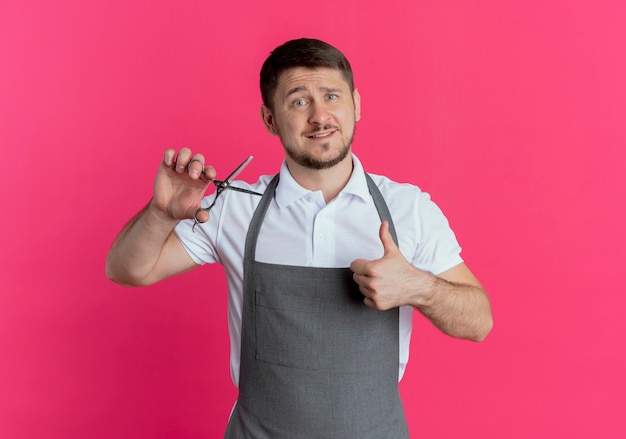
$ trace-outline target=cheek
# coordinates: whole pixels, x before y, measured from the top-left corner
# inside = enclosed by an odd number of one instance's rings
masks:
[[[354,120],[355,112],[353,107],[349,107],[345,105],[344,105],[339,108],[338,108],[334,111],[334,115],[339,119],[345,121],[349,121]]]
[[[347,109],[343,110],[343,108],[340,112],[336,113],[336,116],[338,120],[343,124],[345,129],[351,129],[353,124],[357,121],[356,116],[353,110],[354,109]]]
[[[286,117],[281,120],[279,126],[283,133],[287,135],[292,135],[298,132],[301,128],[301,121],[296,117]]]

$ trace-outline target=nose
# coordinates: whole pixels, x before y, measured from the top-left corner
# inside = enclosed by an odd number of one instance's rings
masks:
[[[330,120],[331,116],[326,107],[322,104],[313,102],[310,107],[309,123],[316,125],[324,125]]]

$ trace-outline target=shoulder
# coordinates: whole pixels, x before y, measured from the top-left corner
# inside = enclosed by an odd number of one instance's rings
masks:
[[[421,190],[418,186],[408,183],[400,183],[383,176],[370,174],[380,191],[387,204],[398,233],[401,249],[409,261],[416,267],[436,274],[462,262],[460,255],[461,249],[447,218],[439,207],[431,198],[430,194]]]
[[[261,199],[260,195],[231,190],[237,188],[248,190],[262,195],[274,175],[263,175],[255,183],[248,183],[242,180],[236,180],[231,183],[232,189],[225,190],[215,203],[210,212],[210,217],[208,221],[197,225],[194,232],[194,220],[183,220],[176,226],[176,233],[180,241],[196,264],[219,262],[223,263],[242,254],[243,243],[248,229],[250,220]],[[202,207],[208,207],[214,201],[215,191],[202,200]]]
[[[422,241],[430,236],[438,236],[437,230],[449,230],[448,219],[437,204],[431,198],[430,194],[414,184],[397,182],[385,176],[369,174],[379,189],[388,207],[397,228],[402,229],[410,236],[414,237],[418,241]]]
[[[368,174],[379,189],[385,200],[390,206],[395,204],[404,205],[408,203],[414,206],[431,200],[430,194],[421,190],[420,186],[410,183],[403,183],[393,180],[386,176],[368,173]]]
[[[255,183],[249,183],[243,180],[236,180],[231,183],[233,187],[236,187],[261,193],[265,190],[271,181],[275,177],[275,173],[271,175],[261,175]]]
[[[256,182],[251,183],[241,180],[236,180],[231,183],[231,189],[224,191],[222,196],[215,205],[215,214],[220,216],[224,210],[232,214],[228,217],[237,216],[243,219],[249,218],[257,207],[262,196],[275,175],[262,175]],[[235,190],[235,188],[253,192],[255,193],[247,193]],[[213,196],[208,196],[209,201]]]

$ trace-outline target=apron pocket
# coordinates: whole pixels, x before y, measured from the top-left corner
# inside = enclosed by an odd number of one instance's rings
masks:
[[[319,298],[303,296],[270,294],[256,290],[255,298],[256,360],[296,368],[314,370],[319,367],[319,356],[321,332],[321,320],[319,315],[322,308],[322,302]]]

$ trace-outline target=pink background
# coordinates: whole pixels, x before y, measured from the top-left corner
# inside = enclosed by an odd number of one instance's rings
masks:
[[[0,144],[3,164],[0,179],[2,210],[0,277],[0,437],[8,439],[55,438],[216,438],[222,435],[236,393],[229,378],[225,283],[221,267],[207,267],[149,288],[127,290],[106,280],[103,263],[111,242],[124,223],[150,199],[154,174],[164,148],[186,146],[205,152],[222,176],[249,153],[257,157],[240,177],[250,181],[277,170],[283,152],[276,139],[266,134],[259,118],[258,69],[270,50],[287,39],[304,36],[321,38],[341,48],[352,62],[364,106],[354,148],[368,170],[420,185],[443,207],[463,247],[466,261],[491,293],[496,329],[482,345],[447,338],[416,314],[410,365],[401,387],[413,438],[625,438],[626,348],[624,277],[626,265],[626,8],[624,1],[556,1],[446,0],[308,3],[288,0],[182,1],[0,1]]]

